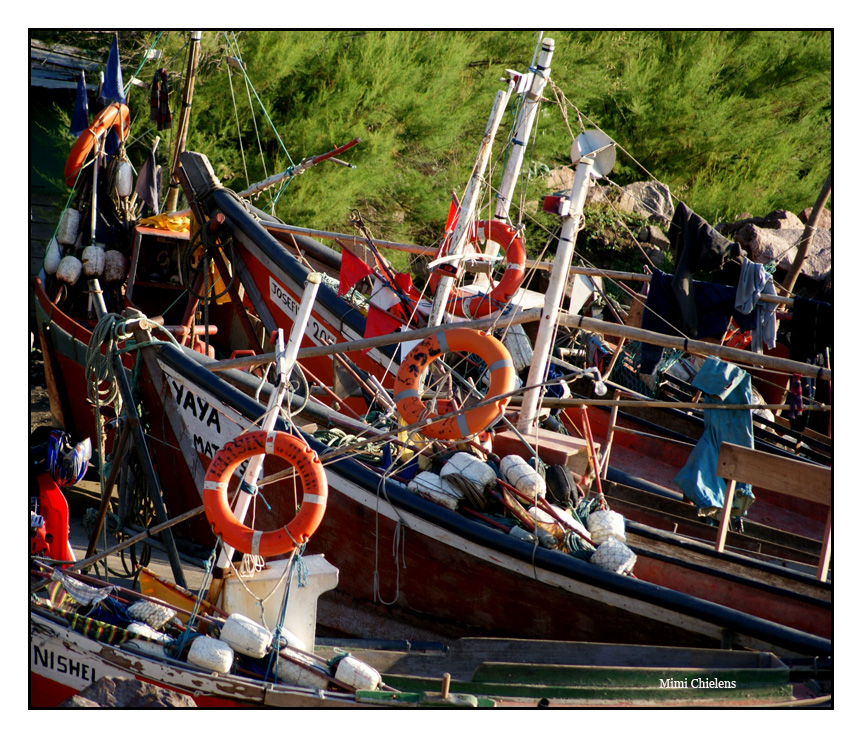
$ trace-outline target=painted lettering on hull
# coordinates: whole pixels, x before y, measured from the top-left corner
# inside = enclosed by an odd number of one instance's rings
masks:
[[[77,687],[94,682],[98,679],[97,671],[93,665],[65,654],[57,653],[52,649],[31,644],[32,649],[31,660],[31,668],[41,674],[73,687]]]
[[[293,321],[299,313],[299,306],[296,300],[280,285],[270,275],[269,279],[270,289],[270,300]],[[311,316],[306,327],[305,333],[316,345],[326,345],[338,343],[336,337],[313,316]]]

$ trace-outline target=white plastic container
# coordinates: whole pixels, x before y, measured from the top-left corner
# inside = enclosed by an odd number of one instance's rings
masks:
[[[47,247],[43,263],[43,267],[47,275],[52,275],[56,274],[58,268],[62,258],[60,246],[56,238],[52,238]]]
[[[545,480],[528,462],[518,455],[508,455],[501,460],[500,471],[506,481],[525,495],[532,498],[537,497],[545,498],[546,492]]]
[[[226,642],[206,636],[198,636],[191,644],[187,659],[189,663],[210,671],[225,674],[229,672],[233,663],[234,655],[233,649]]]
[[[66,245],[74,245],[78,236],[78,232],[80,224],[80,214],[77,210],[70,208],[66,208],[62,213],[57,232],[57,239],[59,243]]]
[[[57,278],[70,285],[74,285],[80,277],[82,272],[82,263],[75,256],[67,255],[61,259],[56,271]]]
[[[348,655],[338,662],[334,677],[338,680],[347,684],[358,690],[375,690],[381,684],[381,676],[374,668],[351,655]]]
[[[589,515],[587,519],[586,524],[592,540],[597,546],[610,537],[613,537],[621,542],[625,543],[626,539],[625,528],[625,522],[622,515],[610,510],[600,510]]]
[[[280,651],[276,673],[278,678],[288,684],[320,690],[326,689],[330,685],[329,675],[323,673],[319,666],[306,656],[292,650],[287,649]],[[288,657],[298,660],[313,668],[311,671],[297,664]]]
[[[105,262],[105,250],[99,245],[87,246],[83,251],[81,259],[84,273],[88,278],[101,277],[104,270]]]
[[[221,630],[220,639],[233,648],[235,652],[256,658],[264,657],[272,640],[272,634],[263,626],[240,614],[230,614],[225,624]]]
[[[264,610],[265,626],[272,628],[277,624],[287,578],[283,576],[290,559],[268,561],[266,568],[250,577],[243,577],[241,583],[233,573],[226,576],[221,607],[225,612],[242,614],[258,623],[262,623],[258,599],[265,599]],[[309,651],[313,651],[315,638],[317,601],[321,593],[334,589],[338,583],[338,569],[328,562],[323,555],[309,555],[302,557],[308,571],[307,585],[299,587],[296,573],[291,578],[291,588],[288,600],[288,610],[283,626],[299,638]]]

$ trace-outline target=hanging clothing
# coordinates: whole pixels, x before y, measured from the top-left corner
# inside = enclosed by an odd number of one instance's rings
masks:
[[[729,320],[732,316],[742,331],[755,329],[756,313],[746,315],[735,309],[736,288],[729,286],[692,280],[690,290],[699,320],[691,337],[698,339],[708,337],[721,338],[729,324]],[[678,336],[677,330],[683,330],[683,316],[673,285],[674,277],[654,268],[651,279],[645,307],[642,317],[641,328],[662,334]],[[640,372],[652,374],[662,356],[662,348],[643,342],[641,349]]]
[[[699,322],[696,302],[693,292],[692,273],[698,271],[713,271],[722,267],[726,259],[738,257],[743,253],[738,243],[730,241],[720,234],[702,218],[693,212],[683,203],[679,201],[668,230],[668,237],[675,255],[674,282],[674,293],[679,304],[682,321],[680,328],[691,338],[695,338]]]
[[[744,256],[742,261],[734,308],[741,313],[748,315],[755,311],[755,326],[752,332],[752,350],[759,354],[763,352],[763,348],[772,349],[776,347],[776,303],[767,303],[760,300],[762,295],[776,295],[772,277],[768,274],[763,265],[752,262]]]
[[[160,68],[154,74],[151,86],[150,103],[150,120],[157,124],[157,130],[163,130],[170,127],[172,122],[172,116],[169,106],[170,84],[166,68]]]
[[[723,441],[753,449],[752,410],[728,410],[710,409],[711,404],[752,404],[751,378],[745,370],[713,357],[708,357],[692,382],[693,386],[705,393],[704,431],[685,464],[673,480],[682,491],[698,507],[698,515],[719,518],[724,504],[727,481],[716,474],[719,450]],[[738,484],[732,510],[734,516],[743,516],[755,499],[750,485]]]
[[[833,310],[831,304],[799,297],[795,297],[793,305],[791,327],[791,337],[790,356],[792,360],[823,366],[825,349],[832,346],[833,334]],[[791,429],[796,432],[802,432],[807,428],[810,415],[809,411],[798,410],[794,417],[789,416]],[[804,398],[814,398],[816,394],[816,378],[801,378],[801,405]]]

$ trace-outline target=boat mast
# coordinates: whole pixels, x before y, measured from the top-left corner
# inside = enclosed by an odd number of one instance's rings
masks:
[[[495,210],[495,219],[506,222],[511,204],[512,198],[524,158],[527,144],[544,88],[548,80],[550,66],[555,44],[554,39],[544,39],[535,66],[531,66],[526,82],[528,87],[524,93],[524,99],[519,114],[515,132],[511,142],[512,147],[502,179]]]
[[[546,293],[542,316],[537,332],[533,356],[526,384],[529,389],[525,394],[517,425],[518,430],[523,434],[531,431],[536,421],[541,398],[541,384],[545,379],[557,325],[560,306],[573,256],[577,232],[583,225],[583,209],[594,168],[596,156],[600,149],[582,154],[578,160],[574,182],[571,190],[569,202],[563,201],[563,220],[560,238],[549,281],[549,288]],[[580,149],[577,141],[572,150],[574,155]]]
[[[495,134],[499,126],[515,84],[514,80],[510,78],[506,89],[498,91],[493,106],[469,181],[459,209],[458,218],[451,241],[450,255],[462,255],[472,223],[473,213],[480,194],[481,185],[490,156]],[[441,325],[449,297],[455,278],[449,275],[444,275],[439,282],[428,321],[429,326]]]
[[[182,100],[182,106],[179,117],[169,188],[165,212],[170,213],[176,210],[178,201],[180,184],[176,174],[179,164],[180,154],[184,151],[187,137],[194,87],[194,82],[200,50],[201,31],[191,31],[189,58]]]

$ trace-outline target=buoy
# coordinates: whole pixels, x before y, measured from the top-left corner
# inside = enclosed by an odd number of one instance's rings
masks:
[[[222,628],[220,638],[238,653],[257,658],[265,657],[272,639],[272,635],[266,628],[245,616],[241,614],[231,614]]]
[[[233,648],[223,641],[206,636],[199,636],[192,642],[187,659],[189,663],[210,671],[225,674],[229,672],[232,666],[234,658]]]

